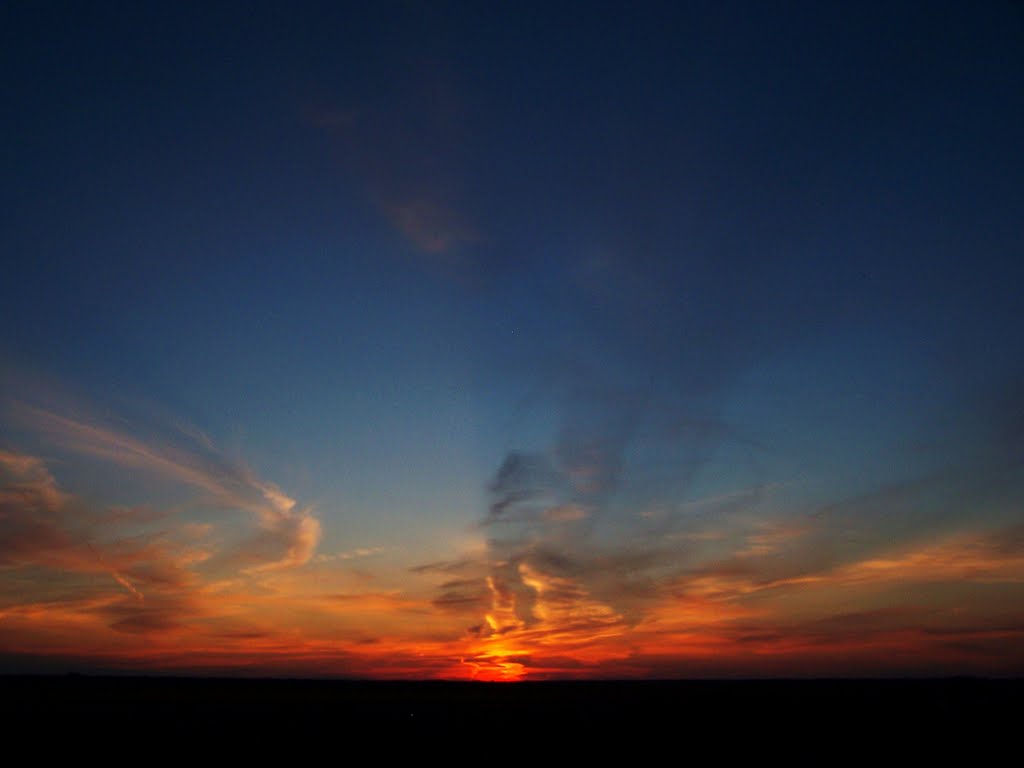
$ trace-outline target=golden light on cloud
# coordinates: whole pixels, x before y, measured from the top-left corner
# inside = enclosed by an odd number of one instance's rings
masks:
[[[824,525],[819,519],[756,520],[674,533],[631,548],[594,548],[581,537],[592,517],[586,503],[551,503],[539,508],[515,506],[531,496],[531,472],[543,477],[544,465],[523,459],[509,466],[507,498],[485,522],[520,526],[513,534],[482,526],[463,538],[466,550],[452,560],[396,569],[393,547],[363,545],[317,553],[327,532],[319,516],[277,486],[218,453],[208,438],[196,448],[141,440],[89,422],[36,409],[24,412],[75,451],[170,480],[245,515],[212,522],[148,507],[99,508],[61,487],[43,459],[27,454],[0,450],[0,565],[12,579],[0,593],[0,653],[35,652],[109,668],[224,670],[389,678],[422,677],[500,681],[581,677],[686,675],[698,670],[740,669],[750,673],[790,673],[805,663],[815,670],[844,659],[854,669],[880,657],[899,670],[920,663],[985,665],[986,654],[1010,664],[1022,632],[1006,603],[1008,594],[1024,598],[1024,549],[1019,528],[969,530],[889,548],[875,547],[836,563],[816,556]],[[968,613],[926,614],[922,597],[915,612],[879,608],[898,592],[946,583],[993,601]],[[228,539],[221,534],[229,521],[248,532]],[[496,530],[496,536],[482,541],[480,530]]]

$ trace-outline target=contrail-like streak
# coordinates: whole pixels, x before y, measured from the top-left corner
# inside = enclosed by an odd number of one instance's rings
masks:
[[[93,546],[86,541],[86,545],[104,568],[114,579],[136,597],[140,601],[144,601],[144,595],[125,577],[109,564]]]

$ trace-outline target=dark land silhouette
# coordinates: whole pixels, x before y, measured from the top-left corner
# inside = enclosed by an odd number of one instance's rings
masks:
[[[315,744],[330,747],[335,736],[363,737],[376,732],[423,737],[428,742],[465,739],[507,741],[541,736],[564,749],[575,743],[591,752],[605,743],[642,743],[666,739],[712,747],[724,756],[782,749],[797,756],[817,745],[830,745],[829,750],[901,748],[934,752],[953,744],[970,747],[1013,742],[1024,707],[1024,681],[962,678],[921,680],[835,680],[526,682],[514,684],[154,677],[56,676],[0,677],[2,719],[9,734],[48,733],[93,741],[117,735],[180,748],[189,744],[216,744],[221,748],[261,749],[261,745]],[[413,742],[395,742],[384,746],[408,748]]]

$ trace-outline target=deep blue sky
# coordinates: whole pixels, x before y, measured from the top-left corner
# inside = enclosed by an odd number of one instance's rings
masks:
[[[193,434],[318,510],[321,553],[377,546],[397,569],[448,556],[489,530],[495,499],[540,487],[548,509],[579,508],[587,529],[558,544],[570,552],[704,530],[700,500],[737,497],[750,519],[800,518],[850,503],[870,518],[868,540],[908,541],[952,531],[1020,522],[1024,395],[1024,260],[1024,13],[1018,3],[892,3],[512,4],[502,10],[483,4],[112,4],[8,3],[0,14],[2,173],[0,177],[0,364],[7,450],[44,457],[60,483],[106,504],[170,503],[176,493],[77,458],[31,408],[141,436]],[[858,501],[922,484],[934,491],[888,515]],[[501,546],[546,540],[550,533],[528,527]]]

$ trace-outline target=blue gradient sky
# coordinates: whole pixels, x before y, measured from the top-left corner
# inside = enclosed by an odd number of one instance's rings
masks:
[[[0,563],[12,580],[0,596],[10,617],[58,583],[92,633],[78,645],[58,640],[72,619],[62,613],[40,634],[47,657],[133,668],[149,664],[129,637],[106,656],[96,651],[128,612],[122,579],[168,599],[130,625],[175,635],[165,668],[232,668],[231,653],[210,662],[208,630],[238,616],[210,597],[212,585],[232,583],[240,595],[277,594],[276,621],[335,654],[320,666],[302,651],[238,649],[248,665],[330,674],[553,676],[579,674],[666,675],[722,672],[887,671],[853,659],[879,631],[909,654],[911,633],[961,605],[940,588],[964,572],[919,575],[912,553],[970,540],[998,561],[963,604],[989,606],[956,631],[1000,633],[959,654],[921,644],[922,670],[1023,670],[1021,655],[990,645],[1019,640],[1024,419],[1024,322],[1020,307],[1024,237],[1024,17],[1016,3],[646,4],[641,6],[305,5],[7,6],[1,16],[3,175],[0,184],[0,370],[7,497],[55,486],[104,522],[74,534],[66,506],[29,509],[11,500],[0,523]],[[908,556],[898,600],[861,591],[794,611],[793,579],[851,578],[851,567]],[[696,592],[723,605],[714,662],[644,623]],[[739,637],[794,637],[835,617],[870,616],[895,603],[903,615],[832,633],[835,663],[809,662],[805,646],[771,645],[780,668],[753,663]],[[353,613],[334,630],[303,600],[327,583],[334,592],[407,600],[393,617]],[[174,555],[182,582],[159,581],[145,553],[191,525],[205,558]],[[94,566],[38,544],[44,528],[73,548],[88,544],[118,577],[101,603],[74,601],[99,589]],[[751,614],[746,591],[704,593],[708,578],[740,573],[773,597]],[[393,657],[427,642],[431,664],[388,666],[352,645],[370,636]],[[17,669],[36,634],[0,623],[0,649]],[[615,635],[571,633],[605,611]],[[104,510],[149,508],[155,517],[114,523]],[[764,541],[766,527],[802,540],[786,550]],[[230,632],[269,633],[254,615]],[[275,507],[271,486],[295,504]]]

